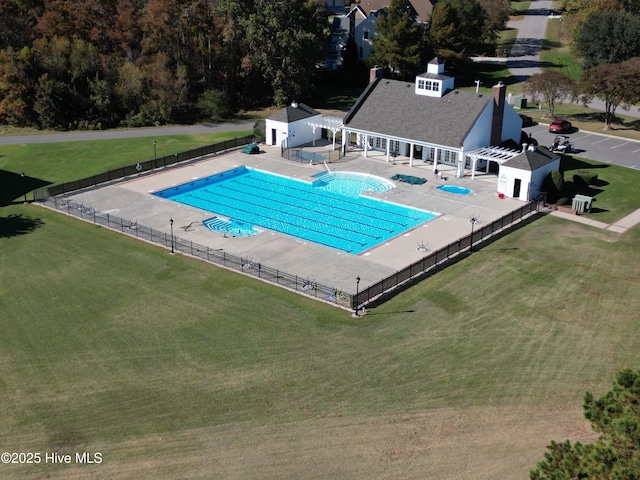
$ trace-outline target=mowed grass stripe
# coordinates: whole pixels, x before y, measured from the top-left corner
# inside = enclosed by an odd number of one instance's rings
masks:
[[[42,449],[108,448],[130,439],[229,425],[294,425],[310,417],[362,418],[454,407],[463,409],[526,405],[550,407],[578,402],[587,387],[605,389],[614,370],[640,361],[637,319],[640,301],[633,293],[640,282],[629,260],[637,251],[639,233],[635,230],[622,237],[547,218],[531,224],[408,290],[356,321],[344,312],[251,279],[187,258],[46,210],[21,206],[4,209],[45,222],[30,234],[0,239],[2,307],[0,349],[2,353],[1,442],[20,448],[36,445]],[[44,465],[33,472],[47,472]]]

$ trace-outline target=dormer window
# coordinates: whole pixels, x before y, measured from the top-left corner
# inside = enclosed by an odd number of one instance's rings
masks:
[[[421,78],[418,78],[417,85],[418,90],[431,91],[436,92],[440,91],[440,82],[438,81],[434,81]]]

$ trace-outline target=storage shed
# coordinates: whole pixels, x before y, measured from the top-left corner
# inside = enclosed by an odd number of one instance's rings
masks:
[[[308,123],[312,120],[319,121],[322,117],[321,113],[310,107],[302,103],[293,102],[292,104],[276,112],[266,119],[265,124],[265,144],[271,146],[278,146],[286,148],[290,148],[313,142],[321,138],[323,130],[314,128]]]

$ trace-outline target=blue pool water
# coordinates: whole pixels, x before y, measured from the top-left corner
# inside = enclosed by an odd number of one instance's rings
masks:
[[[453,185],[441,185],[437,187],[438,189],[446,192],[455,194],[464,195],[471,193],[471,190],[467,188]]]
[[[234,222],[240,222],[250,229],[256,226],[276,231],[354,254],[360,253],[436,217],[435,213],[411,208],[359,195],[363,191],[383,191],[394,187],[392,183],[378,177],[347,173],[326,173],[316,176],[315,182],[311,183],[267,173],[259,170],[241,167],[157,192],[153,195],[199,208],[228,218]]]

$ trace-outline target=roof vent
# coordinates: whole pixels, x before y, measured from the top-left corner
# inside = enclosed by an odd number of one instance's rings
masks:
[[[291,104],[292,107],[294,108],[298,108],[298,103],[294,101]]]

